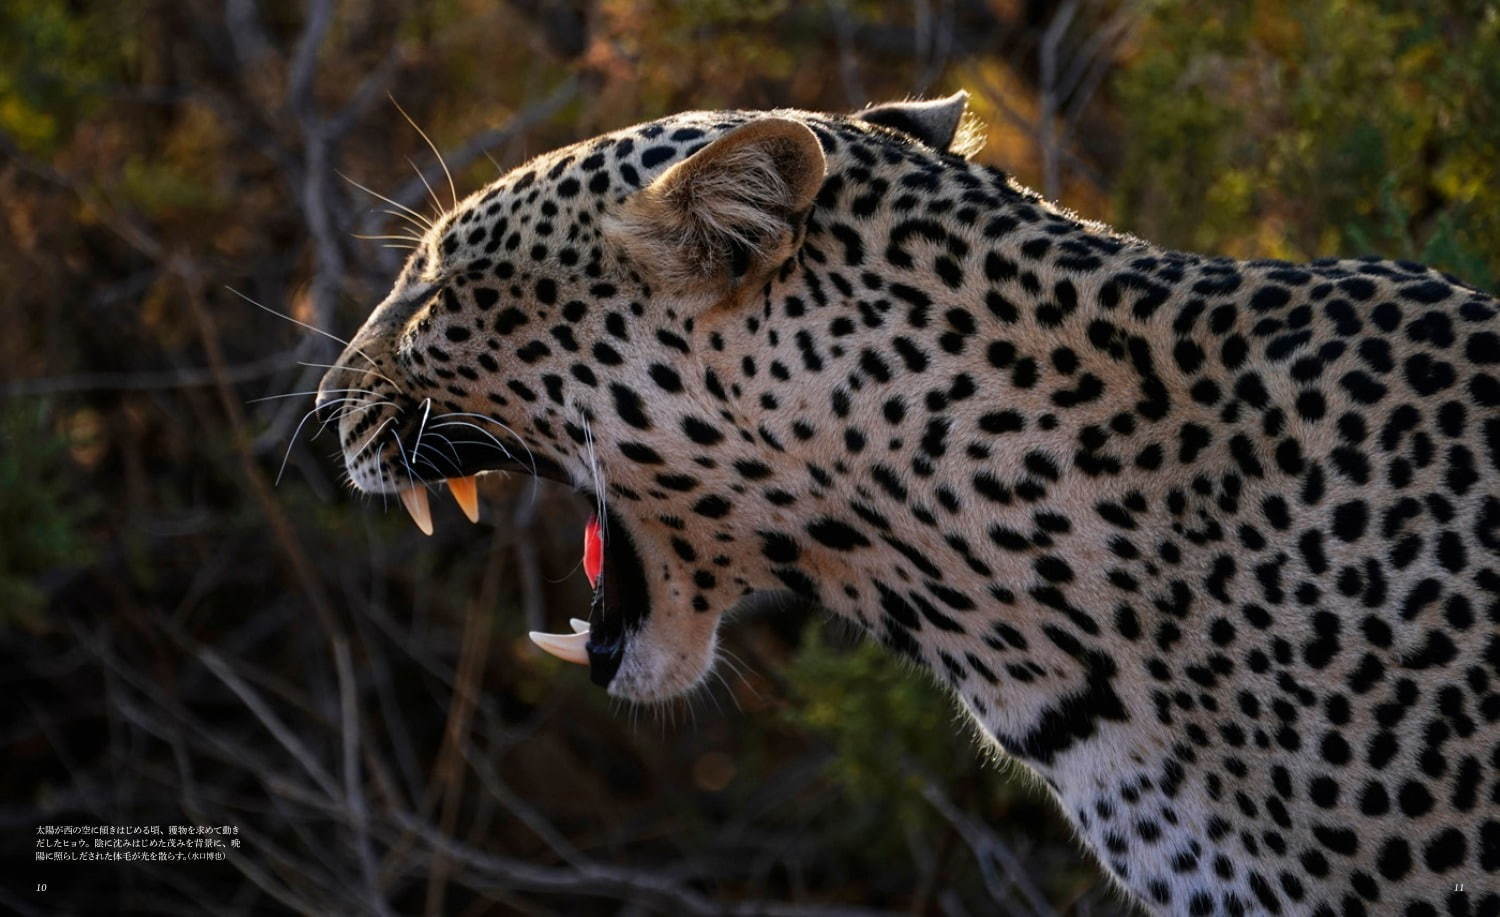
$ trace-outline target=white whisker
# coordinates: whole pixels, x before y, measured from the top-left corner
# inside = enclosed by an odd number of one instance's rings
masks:
[[[470,412],[454,412],[441,415],[441,419],[460,417],[469,417],[489,422],[494,424],[515,439],[527,453],[533,476],[537,476],[537,469],[534,455],[524,439],[510,427],[502,422],[488,415]]]
[[[409,156],[406,160],[413,170],[427,191],[436,208],[436,211],[440,216],[444,210],[440,200],[420,169],[416,165]]]
[[[394,96],[387,94],[391,102],[428,145],[437,159],[447,178],[453,200],[453,206],[457,207],[456,187],[451,174],[439,150],[430,138],[395,100]]]
[[[353,395],[345,395],[331,400],[321,405],[315,405],[313,411],[320,410],[330,411],[329,417],[320,424],[318,432],[314,434],[313,440],[322,432],[333,418],[345,410],[342,406],[358,400]]]
[[[423,437],[431,411],[432,400],[430,397],[423,400],[423,416],[417,434],[413,451],[414,457],[420,449]]]
[[[386,241],[390,240],[399,241],[405,241],[419,244],[424,241],[421,237],[416,235],[399,233],[393,234],[374,234],[350,233],[351,237],[365,241]]]
[[[409,225],[422,232],[424,232],[430,227],[416,221],[408,214],[386,208],[380,208],[381,212],[397,217],[406,221]]]
[[[295,445],[297,438],[308,419],[317,412],[316,406],[303,414],[292,435],[273,483],[273,487],[279,486],[280,481],[284,473],[285,468],[289,459],[290,453]]]
[[[491,442],[478,444],[491,446],[501,452],[506,458],[514,460],[514,455],[501,441],[492,434],[474,424],[464,421],[455,421],[441,420],[431,425],[434,429],[452,426],[464,427],[470,429],[487,438]],[[447,417],[452,415],[440,415],[440,417]]]
[[[339,171],[335,170],[338,175],[346,181],[363,191],[411,215],[420,221],[425,230],[430,230],[433,226],[432,221],[422,214],[365,186]]]
[[[352,372],[363,372],[371,374],[400,391],[402,387],[387,376],[373,369],[363,369],[345,364],[330,364],[302,361],[297,361],[297,365],[316,368],[337,369],[342,369]]]
[[[743,712],[743,708],[739,702],[732,686],[720,671],[714,669],[709,673],[716,678],[725,691],[737,711]]]
[[[460,459],[457,451],[454,447],[455,442],[447,436],[433,430],[429,430],[430,435],[445,446],[452,459],[444,458],[456,472],[461,472]],[[457,441],[461,444],[470,444],[490,446],[486,443],[464,441]],[[420,444],[413,452],[414,458],[419,454]],[[436,452],[435,447],[432,451]]]
[[[441,414],[443,425],[458,425],[468,427],[494,441],[495,445],[508,457],[518,461],[493,435],[474,424],[466,421],[449,420],[455,417],[473,417],[486,420],[495,424],[514,438],[526,452],[530,466],[531,484],[528,497],[533,508],[539,497],[539,484],[540,478],[534,455],[525,441],[513,430],[501,422],[483,415],[465,412]]]
[[[249,399],[244,403],[252,404],[287,398],[313,396],[320,393],[316,390],[309,390],[282,394],[258,397],[253,399]],[[339,389],[330,389],[328,393],[353,393],[378,395],[378,393],[366,389],[352,388],[343,388]],[[315,364],[302,364],[306,365],[317,365]]]
[[[369,409],[384,406],[394,406],[396,402],[388,401],[375,401],[356,406],[343,408],[331,416],[321,424],[318,433],[314,434],[315,439],[330,424],[339,422],[346,418]]]
[[[608,523],[606,487],[598,460],[593,432],[587,418],[580,413],[579,417],[585,438],[585,446],[593,488],[596,507],[596,516],[599,520],[602,533],[607,542],[608,534]]]
[[[416,475],[406,454],[403,443],[398,432],[393,430],[392,435],[400,455],[407,474],[409,482],[414,489],[417,486],[416,481]]]
[[[266,306],[232,287],[226,285],[225,289],[254,306],[260,309],[334,341],[347,348],[353,348],[349,342],[326,331]],[[354,348],[354,352],[369,361],[373,367],[379,364],[360,350]]]
[[[358,458],[371,444],[391,422],[395,420],[398,415],[394,414],[379,425],[370,435],[359,448],[347,454],[351,458]]]

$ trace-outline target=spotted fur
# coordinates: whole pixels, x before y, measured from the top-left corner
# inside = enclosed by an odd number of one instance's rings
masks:
[[[1152,911],[1189,914],[1500,914],[1500,323],[1494,298],[1417,264],[1377,260],[1239,261],[1164,250],[1072,216],[996,171],[949,152],[962,99],[936,110],[840,116],[791,111],[685,113],[596,138],[528,162],[444,215],[341,361],[326,387],[368,390],[338,424],[355,486],[377,492],[484,468],[536,468],[607,499],[606,579],[635,597],[596,616],[595,674],[616,695],[649,701],[691,688],[711,665],[719,616],[750,592],[791,590],[849,619],[945,681],[988,738],[1040,775],[1105,868]]]

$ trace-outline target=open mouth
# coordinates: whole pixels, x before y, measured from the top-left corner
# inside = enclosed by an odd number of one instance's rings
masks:
[[[604,520],[593,515],[585,527],[583,551],[583,568],[593,589],[589,620],[571,619],[574,633],[565,635],[532,632],[528,635],[540,648],[564,660],[589,666],[591,680],[602,687],[608,686],[623,660],[627,635],[638,630],[650,607],[643,566],[628,531],[615,514],[606,510]]]
[[[589,666],[591,681],[606,688],[622,663],[628,636],[638,630],[649,612],[649,599],[644,568],[626,523],[606,508],[603,517],[591,516],[584,529],[582,566],[593,591],[588,618],[571,618],[572,634],[529,633],[536,646],[562,660]],[[558,465],[539,457],[527,461],[505,460],[499,468],[493,453],[466,454],[461,448],[437,457],[418,453],[409,457],[410,469],[414,474],[412,486],[400,489],[399,498],[419,529],[429,536],[434,531],[426,481],[444,480],[456,503],[472,523],[479,520],[479,505],[475,475],[486,471],[522,471],[557,481],[567,481]],[[452,470],[464,472],[454,477]]]

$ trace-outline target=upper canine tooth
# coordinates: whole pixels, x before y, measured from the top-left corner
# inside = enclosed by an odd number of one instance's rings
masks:
[[[586,620],[577,618],[570,618],[569,623],[575,633],[588,633],[591,628],[590,622]]]
[[[455,501],[472,523],[477,523],[479,518],[479,510],[475,480],[474,476],[467,476],[447,479],[447,485]]]
[[[429,536],[433,534],[433,527],[426,489],[417,486],[400,490],[400,497],[403,504],[420,530],[425,534]]]
[[[585,646],[589,638],[588,631],[566,635],[552,634],[534,631],[529,633],[529,638],[542,650],[565,661],[586,666],[589,661]]]

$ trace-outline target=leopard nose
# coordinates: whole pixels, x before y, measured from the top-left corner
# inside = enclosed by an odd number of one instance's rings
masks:
[[[333,399],[324,395],[320,392],[315,401],[314,410],[314,420],[320,425],[326,425],[331,421],[334,412]]]
[[[336,367],[328,370],[321,379],[315,396],[314,415],[319,424],[327,423],[331,418],[335,405],[340,401],[340,397],[352,383],[348,381],[353,375],[341,368]]]

